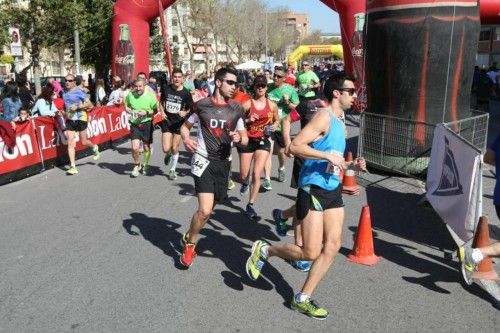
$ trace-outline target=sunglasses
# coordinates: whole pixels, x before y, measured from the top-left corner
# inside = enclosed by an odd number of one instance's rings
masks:
[[[237,81],[231,80],[222,80],[222,81],[227,83],[227,84],[231,86],[235,86],[237,83]]]
[[[345,92],[343,91],[348,92],[349,95],[352,96],[356,93],[356,89],[354,88],[342,88],[337,90],[341,91],[343,92]]]
[[[301,66],[305,66],[303,67],[308,66],[309,66],[309,64],[304,64]]]
[[[76,80],[66,79],[65,78],[65,82],[73,82]]]
[[[275,73],[274,78],[279,78],[280,79],[284,77],[285,76],[281,76],[276,74]]]
[[[261,89],[266,88],[267,88],[267,85],[255,85],[255,88],[260,89],[258,88],[263,88]]]

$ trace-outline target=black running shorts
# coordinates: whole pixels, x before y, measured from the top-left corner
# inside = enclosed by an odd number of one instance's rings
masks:
[[[132,140],[140,140],[145,143],[150,145],[153,141],[153,128],[151,120],[150,122],[146,122],[138,124],[130,124],[131,141]]]
[[[295,157],[293,163],[293,167],[292,176],[290,184],[290,187],[297,189],[298,187],[298,181],[300,174],[301,169],[303,164],[303,160],[297,157]]]
[[[340,183],[337,188],[332,191],[326,190],[315,185],[311,185],[309,193],[302,188],[299,188],[296,201],[296,215],[299,220],[303,220],[308,214],[309,210],[318,211],[325,211],[329,209],[344,207],[342,196],[342,186]]]
[[[166,132],[180,135],[180,129],[182,125],[185,122],[182,120],[177,122],[173,122],[167,119],[164,119],[159,123],[162,133],[166,133]]]
[[[226,160],[221,161],[219,160],[210,160],[209,164],[200,177],[193,175],[195,185],[195,189],[196,193],[213,193],[216,202],[221,202],[227,198],[228,184],[229,170],[230,172],[231,162]]]
[[[71,131],[79,132],[84,131],[87,129],[87,125],[88,125],[86,121],[78,120],[66,120],[66,130]]]
[[[273,132],[272,134],[272,138],[279,146],[279,147],[283,148],[287,147],[285,145],[285,142],[283,136],[281,132]]]
[[[270,140],[267,138],[257,139],[249,138],[249,140],[247,146],[243,147],[236,146],[239,153],[253,153],[258,150],[264,150],[270,152],[271,144]]]

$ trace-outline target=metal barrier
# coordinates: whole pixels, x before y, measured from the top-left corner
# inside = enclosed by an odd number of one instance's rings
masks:
[[[380,169],[405,175],[425,180],[429,163],[435,124],[365,112],[360,116],[360,135],[358,147],[358,156],[363,156],[370,165]],[[483,151],[486,147],[488,120],[488,114],[477,111],[471,111],[471,117],[456,121],[443,124],[457,133],[466,140]]]

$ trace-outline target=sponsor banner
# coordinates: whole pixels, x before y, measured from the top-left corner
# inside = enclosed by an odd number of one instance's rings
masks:
[[[452,131],[439,124],[435,129],[427,178],[427,190],[426,197],[440,217],[455,233],[464,242],[471,238],[482,211],[481,152]]]
[[[56,161],[55,165],[68,161],[67,150],[67,140],[63,131],[58,127],[56,119],[53,117],[44,116],[32,118],[34,125],[43,162],[47,163],[50,161]],[[46,169],[47,165],[45,165]]]
[[[25,123],[16,123],[16,145],[11,151],[6,145],[4,141],[0,138],[0,175],[5,175],[24,168],[36,166],[37,171],[32,170],[32,172],[37,172],[41,170],[41,157],[38,149],[36,137],[34,133],[32,121],[26,121]],[[13,178],[20,179],[17,176]],[[2,180],[1,183],[5,183]]]
[[[88,138],[92,143],[100,145],[104,143],[109,143],[110,139],[111,128],[110,123],[107,116],[109,112],[107,107],[96,107],[91,110],[88,114],[87,133]],[[78,138],[76,149],[78,151],[83,150],[89,148],[83,145]]]
[[[105,112],[111,141],[116,141],[129,136],[130,132],[130,125],[128,119],[128,115],[125,111],[124,106],[110,106],[106,107],[102,107],[107,111]]]

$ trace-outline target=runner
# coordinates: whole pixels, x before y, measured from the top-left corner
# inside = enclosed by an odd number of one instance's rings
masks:
[[[163,119],[160,123],[162,134],[162,147],[165,154],[164,162],[167,166],[171,163],[170,169],[167,176],[171,180],[177,180],[176,168],[179,157],[180,129],[188,114],[192,109],[193,105],[193,101],[191,93],[184,89],[183,84],[184,76],[181,69],[174,69],[172,72],[172,79],[171,84],[166,86],[166,88],[162,90],[161,95],[162,108],[160,110]]]
[[[216,88],[213,96],[201,100],[195,104],[193,112],[181,127],[181,135],[184,145],[188,151],[194,152],[191,171],[193,175],[198,201],[198,208],[192,217],[189,231],[182,236],[183,249],[180,262],[185,267],[191,266],[196,255],[195,246],[198,235],[212,213],[215,204],[226,198],[228,189],[227,184],[230,168],[230,163],[229,159],[232,141],[242,146],[247,146],[248,139],[244,123],[244,112],[242,106],[231,99],[236,91],[236,71],[226,68],[222,68],[215,74],[215,82]],[[190,129],[197,123],[197,139],[193,140],[190,136]]]
[[[244,195],[248,194],[250,188],[250,194],[248,203],[246,207],[246,213],[251,220],[257,216],[254,206],[260,186],[260,176],[270,152],[271,145],[269,137],[275,130],[279,124],[279,118],[277,105],[266,98],[267,84],[267,80],[265,76],[258,76],[254,79],[253,86],[255,94],[254,99],[247,100],[243,105],[246,115],[246,125],[248,132],[249,141],[247,147],[237,147],[240,157],[240,175],[242,183],[240,193]],[[253,160],[253,164],[252,179],[251,186],[248,185],[249,180],[250,166]]]
[[[246,263],[246,270],[249,277],[253,280],[258,279],[262,268],[270,256],[278,256],[284,259],[297,260],[314,260],[313,265],[300,292],[295,295],[291,302],[291,309],[304,313],[313,318],[322,320],[328,316],[328,311],[320,306],[310,298],[315,289],[330,267],[341,245],[341,238],[344,213],[342,195],[342,188],[339,178],[340,167],[346,169],[347,165],[343,157],[346,143],[344,125],[337,118],[342,111],[350,108],[357,97],[354,86],[354,79],[342,75],[331,77],[326,83],[324,92],[329,106],[321,110],[305,127],[292,142],[290,146],[291,153],[305,160],[299,178],[299,192],[297,198],[297,217],[303,234],[303,247],[293,244],[271,245],[265,241],[260,240],[253,243],[252,252]],[[359,157],[353,164],[359,169],[365,169],[365,160]]]
[[[152,121],[154,112],[157,110],[157,101],[154,95],[145,92],[146,82],[143,78],[137,78],[134,82],[134,90],[127,94],[125,101],[125,109],[129,116],[131,139],[132,156],[134,161],[134,166],[130,177],[138,177],[140,172],[146,175],[149,167],[149,162],[151,155],[150,146],[153,140],[153,130]],[[143,145],[143,166],[139,160],[141,142]]]
[[[294,88],[283,81],[286,76],[286,73],[282,67],[275,67],[274,83],[269,86],[268,91],[268,98],[278,105],[280,120],[284,118],[291,110],[299,104],[299,98]],[[273,145],[275,141],[279,146],[278,157],[279,165],[278,172],[278,181],[283,182],[286,180],[285,165],[284,167],[285,159],[285,145],[281,131],[281,126],[279,126],[273,134],[271,144],[271,153],[273,150]],[[272,166],[272,152],[266,161],[265,170],[265,179],[262,187],[267,190],[271,190],[272,188],[270,178]]]
[[[304,100],[282,120],[282,132],[286,147],[285,149],[285,153],[288,157],[292,156],[289,151],[291,141],[290,137],[291,123],[300,120],[301,129],[303,129],[320,108],[324,108],[327,104],[321,99],[317,99],[313,100]],[[276,230],[279,236],[284,237],[287,235],[287,220],[292,217],[293,220],[295,245],[302,246],[302,242],[301,227],[297,224],[296,213],[296,208],[295,204],[285,210],[274,209],[272,215],[275,222]],[[299,175],[304,161],[298,157],[294,157],[292,177],[290,187],[298,189]],[[295,269],[305,272],[309,271],[313,262],[309,261],[296,260],[290,262]]]
[[[302,64],[302,70],[296,76],[299,97],[302,101],[303,98],[307,98],[309,99],[315,96],[315,89],[319,89],[321,85],[320,80],[314,71],[312,71],[309,63],[305,61]]]
[[[87,113],[89,109],[93,108],[93,105],[87,96],[86,93],[76,86],[75,78],[72,74],[68,74],[65,78],[65,84],[66,90],[63,96],[66,113],[66,132],[68,143],[68,154],[70,162],[70,167],[67,171],[67,175],[74,175],[78,173],[75,163],[76,131],[78,132],[81,143],[86,146],[93,149],[93,159],[98,160],[100,156],[98,145],[94,145],[87,137],[87,123],[88,117]]]

